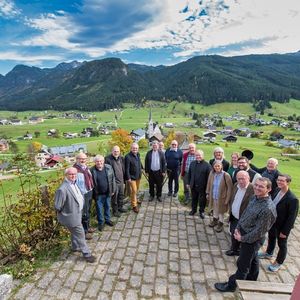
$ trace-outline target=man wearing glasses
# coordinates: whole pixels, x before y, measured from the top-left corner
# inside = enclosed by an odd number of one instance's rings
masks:
[[[237,270],[234,274],[230,276],[228,282],[223,282],[215,283],[215,288],[222,292],[234,292],[237,286],[236,280],[247,280],[256,281],[259,273],[259,266],[258,251],[263,242],[266,232],[268,232],[274,223],[277,217],[276,208],[269,194],[273,183],[267,178],[261,177],[256,179],[254,186],[254,196],[250,201],[247,207],[239,220],[236,228],[234,232],[234,238],[241,243],[240,250],[240,255],[237,261]]]
[[[182,163],[183,155],[182,151],[178,148],[178,142],[174,139],[171,143],[171,147],[166,150],[165,155],[167,167],[168,179],[168,196],[178,197],[177,196],[177,195],[179,188],[179,183],[178,181]],[[173,181],[174,183],[174,190],[173,187]]]

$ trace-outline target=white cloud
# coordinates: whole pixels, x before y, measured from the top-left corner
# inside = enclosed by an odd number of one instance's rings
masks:
[[[7,0],[0,0],[0,16],[4,17],[5,18],[12,18],[19,14],[20,14],[20,10],[16,8],[16,7],[13,1]]]
[[[15,51],[7,51],[5,52],[0,52],[0,60],[4,60],[6,61],[10,60],[14,61],[27,62],[34,63],[38,61],[60,61],[64,58],[62,56],[58,55],[33,55],[35,54],[27,55],[23,55]]]

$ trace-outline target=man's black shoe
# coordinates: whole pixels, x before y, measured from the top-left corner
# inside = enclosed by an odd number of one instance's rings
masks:
[[[167,196],[170,196],[168,197],[172,196],[172,192],[168,192]]]
[[[89,263],[94,263],[96,261],[96,257],[92,255],[91,256],[85,257],[83,258]]]
[[[98,224],[98,229],[99,231],[103,231],[103,230],[105,226],[104,224],[100,224],[99,226]]]
[[[163,202],[162,201],[161,197],[157,197],[157,199],[159,202]]]
[[[215,283],[214,285],[217,290],[221,292],[234,292],[236,288],[230,287],[228,284],[228,282],[225,282],[221,283]]]
[[[173,193],[173,197],[177,197],[177,193]]]
[[[114,225],[114,223],[110,220],[106,221],[105,220],[105,224],[106,224],[111,227],[115,226]]]
[[[192,211],[189,212],[190,217],[191,216],[195,215],[196,212],[192,210]]]
[[[127,212],[127,210],[123,208],[119,208],[121,209],[117,210],[121,213],[123,213]]]
[[[117,212],[113,212],[113,216],[116,217],[120,217],[121,215],[119,211],[115,211]]]
[[[151,196],[150,195],[149,202],[151,202],[155,199],[153,198],[155,197]]]
[[[199,216],[200,216],[201,219],[204,219],[205,217],[204,212],[200,212]]]
[[[235,251],[230,249],[231,250],[228,250],[224,253],[228,256],[239,256],[239,251]]]

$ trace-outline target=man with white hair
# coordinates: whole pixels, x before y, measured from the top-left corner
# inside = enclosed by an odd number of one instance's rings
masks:
[[[223,170],[226,172],[227,172],[230,166],[230,163],[226,160],[225,159],[224,152],[223,148],[219,147],[216,147],[213,152],[214,158],[212,158],[209,162],[211,165],[212,166],[215,160],[221,161],[223,166]]]
[[[115,226],[111,220],[110,215],[111,202],[111,198],[114,194],[116,190],[116,186],[114,173],[112,168],[109,164],[104,164],[104,157],[101,155],[96,155],[94,159],[95,165],[91,170],[92,175],[94,184],[93,195],[96,201],[96,205],[98,224],[98,230],[102,231],[106,223],[109,226]]]
[[[76,183],[77,175],[77,168],[72,167],[65,169],[65,179],[61,185],[58,189],[55,194],[55,209],[57,213],[57,217],[59,222],[69,230],[71,234],[71,244],[73,252],[82,252],[83,256],[87,262],[92,263],[96,261],[96,257],[92,255],[90,250],[86,242],[84,229],[82,223],[82,210],[84,206],[84,198]]]
[[[190,192],[188,188],[187,189],[188,181],[188,175],[189,169],[191,162],[195,160],[196,159],[195,156],[196,146],[194,143],[190,143],[189,146],[189,150],[183,154],[183,161],[181,169],[181,177],[183,181],[184,193],[185,200],[185,204],[187,204],[191,201],[190,196]]]
[[[120,155],[120,147],[116,145],[112,149],[112,150],[111,154],[105,157],[105,163],[111,165],[114,171],[115,178],[116,184],[116,191],[114,195],[112,197],[112,211],[114,216],[119,217],[120,217],[120,213],[123,213],[127,211],[123,208],[124,200],[124,194],[125,172],[125,162],[124,157]]]
[[[135,213],[139,212],[138,208],[138,204],[139,202],[137,198],[137,194],[138,194],[141,177],[142,171],[142,166],[140,158],[139,149],[139,147],[137,143],[133,143],[131,146],[131,150],[130,151],[125,157],[125,180],[129,183],[130,187],[130,196],[132,209]]]
[[[278,171],[277,166],[278,168],[278,161],[276,158],[272,158],[272,157],[267,160],[267,164],[266,167],[261,168],[257,168],[255,165],[251,164],[250,165],[251,168],[258,173],[263,177],[269,178],[272,183],[271,195],[273,195],[277,187],[277,179],[280,174],[282,174]]]
[[[77,177],[77,184],[84,198],[84,205],[82,215],[82,222],[85,233],[85,237],[89,240],[92,239],[92,233],[96,230],[90,227],[90,213],[92,201],[92,197],[93,183],[92,176],[89,169],[87,165],[87,155],[81,151],[76,157],[76,163],[72,166],[77,169],[78,174]]]

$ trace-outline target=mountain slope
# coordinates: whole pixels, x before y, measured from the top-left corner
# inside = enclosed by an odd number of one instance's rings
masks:
[[[143,97],[154,100],[171,99],[208,104],[230,101],[237,102],[249,102],[255,100],[273,100],[282,102],[292,98],[300,99],[300,55],[293,54],[252,55],[235,57],[209,56],[199,56],[173,66],[161,66],[155,67],[132,64],[127,65],[117,58],[110,58],[82,63],[75,62],[68,64],[63,63],[52,69],[44,69],[22,66],[17,66],[5,76],[0,77],[0,109],[22,110],[33,109],[54,109],[65,110],[70,109],[93,110],[101,110],[117,106],[124,102],[140,101]]]

